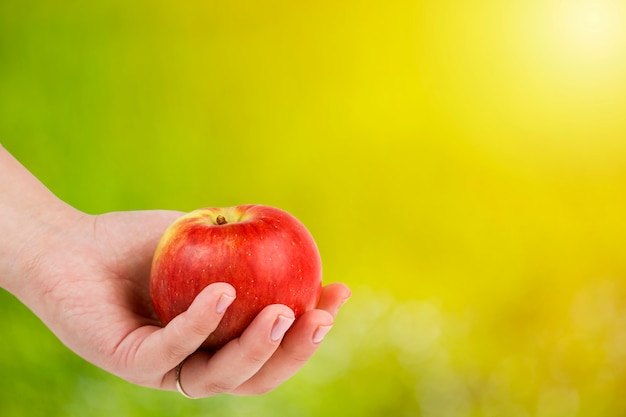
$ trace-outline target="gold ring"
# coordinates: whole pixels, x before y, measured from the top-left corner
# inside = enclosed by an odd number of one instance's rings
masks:
[[[181,370],[186,360],[186,359],[180,363],[176,366],[175,371],[176,388],[178,392],[186,398],[190,399],[194,399],[194,398],[187,394],[183,388],[181,384],[180,377]]]

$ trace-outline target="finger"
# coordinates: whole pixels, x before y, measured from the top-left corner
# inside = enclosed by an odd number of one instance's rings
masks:
[[[318,349],[323,338],[333,325],[333,317],[325,310],[312,310],[307,312],[296,321],[273,356],[268,360],[264,367],[234,392],[239,395],[254,395],[270,392],[298,372]]]
[[[236,389],[257,373],[272,356],[280,345],[285,333],[294,322],[294,315],[292,310],[283,305],[272,305],[263,309],[241,336],[230,342],[211,356],[205,352],[198,352],[186,360],[180,372],[179,379],[186,393],[193,397],[206,397],[222,393],[235,393]],[[176,383],[170,376],[172,386]]]
[[[339,309],[351,296],[351,291],[347,286],[341,283],[333,283],[323,287],[319,302],[316,308],[327,311],[334,317],[335,317]]]
[[[311,357],[319,347],[325,336],[332,328],[337,311],[349,298],[351,293],[346,285],[338,283],[324,286],[317,309],[307,312],[297,320],[285,337],[279,348],[273,356],[257,374],[236,390],[236,394],[256,394],[271,391],[296,373]]]
[[[197,349],[215,329],[221,320],[226,309],[235,300],[235,289],[227,283],[216,283],[208,286],[198,294],[187,311],[177,316],[163,328],[156,331],[147,338],[137,352],[137,357],[146,364],[158,364],[160,369],[167,371],[175,367]]]

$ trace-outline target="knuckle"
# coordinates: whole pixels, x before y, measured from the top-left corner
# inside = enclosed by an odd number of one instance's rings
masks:
[[[291,376],[271,377],[266,376],[252,380],[250,380],[238,387],[236,393],[243,395],[260,395],[268,393],[274,390]]]
[[[164,351],[165,359],[169,362],[178,360],[182,357],[186,356],[190,353],[186,342],[188,338],[185,331],[185,327],[181,323],[179,319],[171,322],[170,334],[167,339],[167,347]]]
[[[292,352],[290,358],[292,362],[299,366],[302,366],[307,363],[311,356],[311,353],[307,352]]]
[[[231,384],[221,381],[213,381],[208,383],[205,388],[209,395],[214,395],[228,393],[232,392],[236,387]]]
[[[180,337],[187,337],[190,335],[194,336],[207,337],[211,332],[215,330],[217,323],[212,322],[211,320],[207,320],[205,316],[196,317],[187,312],[182,314],[178,317],[180,319],[179,324]]]
[[[254,346],[243,350],[245,354],[244,360],[250,365],[256,366],[264,364],[268,359],[270,355],[271,357],[271,352],[267,353],[269,352],[261,346]]]
[[[188,320],[186,324],[186,328],[189,334],[196,336],[203,337],[207,337],[213,330],[213,328],[208,326],[204,323],[198,322],[194,320]]]
[[[172,343],[167,346],[167,349],[164,350],[165,358],[164,358],[167,363],[172,362],[180,361],[182,358],[186,357],[189,353],[188,349],[180,343]]]
[[[265,352],[259,351],[255,351],[248,353],[248,354],[246,358],[249,363],[253,365],[260,365],[266,362],[268,358],[268,356]]]
[[[254,394],[257,395],[261,395],[269,393],[275,389],[278,385],[279,384],[266,384],[262,385],[259,385],[255,387]]]
[[[173,329],[177,337],[182,339],[187,338],[190,336],[201,336],[206,337],[213,331],[215,326],[212,326],[207,323],[189,317],[185,314],[182,314],[172,321]]]
[[[269,359],[276,350],[277,346],[258,342],[258,340],[253,340],[243,337],[239,339],[239,349],[242,354],[244,360],[250,365],[262,365]]]
[[[293,364],[299,367],[303,366],[304,364],[308,362],[311,357],[313,353],[309,350],[307,350],[292,348],[291,349],[281,346],[284,355],[289,358],[289,361]]]

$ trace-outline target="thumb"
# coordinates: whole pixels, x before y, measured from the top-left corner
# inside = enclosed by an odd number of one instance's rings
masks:
[[[156,367],[166,372],[172,369],[198,349],[210,334],[216,329],[228,307],[235,300],[235,289],[228,283],[214,283],[202,290],[196,297],[188,310],[177,316],[164,327],[154,332],[146,339],[137,353],[142,362],[147,361],[146,366]]]

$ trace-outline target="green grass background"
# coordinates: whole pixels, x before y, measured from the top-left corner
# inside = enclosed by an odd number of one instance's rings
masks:
[[[319,352],[298,375],[270,394],[249,398],[225,396],[190,402],[175,394],[133,386],[86,363],[64,347],[29,311],[4,291],[0,293],[0,416],[349,416],[524,417],[623,416],[626,412],[626,123],[626,5],[614,0],[424,2],[418,0],[364,1],[93,1],[5,0],[0,3],[0,142],[60,197],[85,212],[162,208],[188,211],[200,207],[260,203],[282,207],[300,218],[316,237],[324,262],[325,282],[344,281],[354,293]]]

